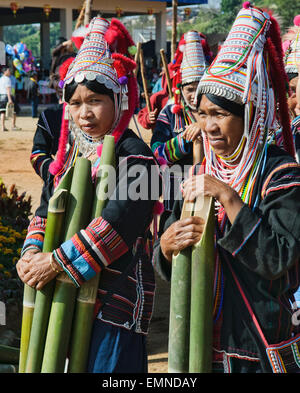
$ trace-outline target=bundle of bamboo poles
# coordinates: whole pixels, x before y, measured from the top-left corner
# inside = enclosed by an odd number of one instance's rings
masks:
[[[214,204],[212,198],[204,197],[198,197],[194,203],[184,201],[181,219],[194,215],[205,219],[205,226],[200,241],[194,246],[185,249],[173,256],[172,263],[170,307],[169,338],[169,349],[168,372],[184,373],[186,372],[199,373],[211,372],[212,358],[213,309],[213,280],[214,258]]]
[[[65,372],[85,372],[93,319],[93,313],[100,275],[89,281],[78,290],[65,272],[61,273],[41,290],[37,291],[25,285],[24,295],[19,368],[19,372],[40,372],[44,373]],[[64,241],[68,240],[78,231],[85,228],[92,218],[100,216],[107,200],[106,196],[107,187],[103,186],[103,181],[108,187],[108,171],[104,168],[115,165],[115,151],[114,138],[110,136],[105,136],[99,168],[97,175],[97,187],[92,186],[91,161],[81,157],[77,158],[75,165],[64,176],[50,199],[49,203],[43,251],[48,252],[52,251]],[[70,353],[68,369],[66,368],[68,353]]]

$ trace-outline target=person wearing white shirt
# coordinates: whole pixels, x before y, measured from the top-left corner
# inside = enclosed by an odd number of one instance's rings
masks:
[[[11,92],[11,85],[10,74],[11,76],[10,68],[7,66],[2,66],[3,74],[0,79],[0,117],[1,131],[8,131],[5,127],[5,117],[6,107],[7,103],[13,103]]]

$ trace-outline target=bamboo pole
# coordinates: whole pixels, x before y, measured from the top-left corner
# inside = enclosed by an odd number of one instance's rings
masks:
[[[203,151],[203,146],[201,142],[197,139],[193,142],[193,163],[196,164],[201,163],[203,159],[204,152]]]
[[[148,92],[148,88],[145,74],[144,57],[143,53],[143,49],[141,47],[140,52],[140,57],[139,55],[140,63],[140,68],[142,79],[144,91],[146,103],[147,108],[149,113],[151,112],[151,105],[149,96]]]
[[[33,317],[35,300],[36,292],[34,288],[32,288],[26,284],[24,284],[23,305],[23,313],[22,317],[21,336],[20,349],[19,372],[24,373],[25,371],[30,335]]]
[[[50,311],[53,293],[55,285],[55,280],[52,280],[39,291],[37,291],[30,339],[26,365],[26,373],[35,373],[40,372],[41,368],[45,342]],[[60,245],[62,236],[63,223],[66,206],[68,191],[65,189],[57,189],[49,201],[48,214],[43,248],[43,252],[51,252]]]
[[[168,348],[168,373],[184,373],[189,371],[189,334],[190,312],[190,287],[191,267],[190,263],[191,255],[191,247],[188,247],[177,254],[173,254],[172,263],[171,284],[170,301],[169,339]],[[189,203],[184,201],[181,215],[181,219],[183,219],[191,216],[193,211],[193,203]]]
[[[100,276],[100,272],[90,280],[82,285],[77,297],[70,350],[69,373],[81,373],[86,372],[87,360],[93,322],[93,316]],[[109,169],[115,166],[115,142],[113,136],[105,135],[96,183],[96,194],[93,205],[92,214],[92,218],[100,217],[108,199],[107,198],[109,175]]]
[[[41,372],[46,373],[63,372],[65,365],[71,331],[71,327],[77,289],[72,281],[64,272],[57,276],[49,320],[48,328],[43,359]],[[90,216],[90,208],[92,201],[93,189],[91,175],[91,161],[81,157],[76,160],[73,177],[68,200],[68,206],[65,223],[66,224],[64,240],[68,240],[77,232],[88,225]]]
[[[86,0],[85,4],[85,8],[84,23],[85,26],[89,24],[91,18],[92,6],[92,0]]]
[[[177,16],[178,0],[172,0],[172,7],[173,11],[172,16],[172,31],[171,50],[171,59],[173,60],[175,55],[177,44]]]
[[[214,264],[214,229],[215,225],[214,218],[214,205],[212,197],[198,197],[195,204],[194,215],[202,218],[206,221],[203,233],[199,242],[193,246],[192,252],[191,269],[191,302],[190,325],[190,344],[189,367],[189,372],[194,373],[206,373],[211,372],[212,364],[213,315],[213,286]]]
[[[169,94],[169,98],[172,98],[173,96],[172,88],[172,84],[169,72],[168,65],[164,49],[160,49],[160,53],[162,61],[165,74],[167,82],[168,90]]]
[[[138,42],[137,45],[137,50],[135,56],[136,68],[134,70],[134,75],[136,78],[138,73],[139,67],[140,54],[141,48],[141,44],[142,46],[141,42]]]
[[[24,286],[23,309],[23,313],[21,335],[20,354],[19,369],[19,373],[24,373],[26,369],[26,365],[27,359],[28,349],[30,341],[31,331],[34,313],[34,309],[36,296],[36,289],[32,288],[25,284]],[[68,176],[72,176],[70,174],[74,172],[72,167]],[[63,185],[66,185],[66,181],[65,179]]]
[[[86,7],[86,1],[84,1],[80,12],[76,22],[75,29],[73,30],[75,30],[81,26],[84,22],[85,11]]]

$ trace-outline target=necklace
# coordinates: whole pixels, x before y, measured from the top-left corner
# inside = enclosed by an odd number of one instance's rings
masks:
[[[85,159],[91,155],[96,154],[98,146],[103,143],[104,137],[105,136],[97,137],[93,137],[87,134],[83,131],[77,126],[76,125],[72,119],[70,122],[70,130],[73,137],[75,141],[76,147]]]

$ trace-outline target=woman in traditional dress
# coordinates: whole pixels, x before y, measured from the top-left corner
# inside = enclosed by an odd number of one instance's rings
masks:
[[[44,188],[40,206],[30,224],[23,248],[22,256],[17,265],[18,273],[23,282],[39,290],[61,271],[66,272],[73,282],[78,287],[101,271],[97,302],[102,306],[96,312],[91,341],[88,368],[88,372],[147,372],[146,336],[152,312],[155,285],[149,245],[149,227],[153,217],[153,211],[156,200],[151,197],[151,175],[153,166],[159,173],[159,168],[149,147],[132,131],[127,128],[130,119],[137,105],[137,84],[132,72],[135,66],[133,55],[134,44],[125,27],[115,18],[110,22],[96,16],[91,22],[89,32],[82,45],[64,80],[64,98],[68,106],[69,120],[65,103],[61,134],[55,162],[51,163],[49,181]],[[87,226],[51,253],[41,253],[46,223],[48,200],[60,179],[69,167],[73,165],[78,155],[90,159],[92,163],[92,173],[96,173],[102,150],[103,137],[107,134],[114,135],[117,168],[116,169],[116,187],[112,198],[108,200],[101,216],[96,218]],[[130,198],[127,192],[131,185],[148,187],[149,193],[147,198]],[[128,172],[136,166],[143,169],[136,175],[128,177]],[[104,297],[110,290],[112,295],[108,298]]]
[[[283,37],[283,43],[285,67],[288,78],[290,90],[290,95],[288,101],[292,123],[291,124],[292,131],[294,139],[296,154],[296,158],[299,163],[300,161],[300,96],[297,97],[297,85],[298,87],[298,96],[300,93],[300,81],[299,77],[300,63],[300,15],[296,15],[294,19],[294,26],[290,27],[287,33]]]
[[[174,58],[173,63],[170,67],[173,76],[172,81],[173,86],[174,100],[170,100],[167,104],[161,111],[158,116],[151,141],[151,148],[161,165],[166,165],[171,169],[166,171],[164,178],[164,211],[160,218],[160,228],[162,226],[172,210],[174,200],[179,189],[179,185],[183,178],[184,169],[193,164],[193,144],[185,138],[186,133],[199,131],[198,117],[197,110],[194,104],[196,89],[211,56],[209,48],[203,35],[195,31],[189,31],[183,35],[179,43]],[[199,145],[199,154],[203,154],[201,144]]]
[[[293,157],[294,152],[289,122],[285,122],[283,132],[285,151],[274,145],[268,143],[267,134],[278,127],[276,116],[276,97],[280,99],[278,103],[282,120],[287,110],[285,90],[282,95],[272,87],[280,89],[284,79],[278,71],[283,68],[283,63],[276,49],[280,44],[280,36],[277,21],[261,10],[251,6],[248,1],[239,13],[229,34],[214,63],[208,68],[198,86],[199,112],[205,156],[202,164],[194,167],[193,175],[182,184],[183,198],[191,202],[199,195],[214,197],[216,208],[215,236],[216,240],[214,288],[213,367],[213,372],[272,372],[264,343],[246,305],[248,301],[268,343],[274,344],[291,338],[293,333],[292,309],[290,300],[299,283],[298,262],[300,254],[300,168]],[[172,214],[166,223],[163,234],[154,249],[154,262],[157,269],[165,279],[170,279],[172,266],[172,254],[198,242],[203,231],[204,223],[198,216],[180,219],[183,201],[176,201]],[[275,366],[279,371],[285,368],[274,360]],[[276,84],[269,80],[269,75],[276,75]],[[246,296],[247,302],[243,300],[242,293]]]

